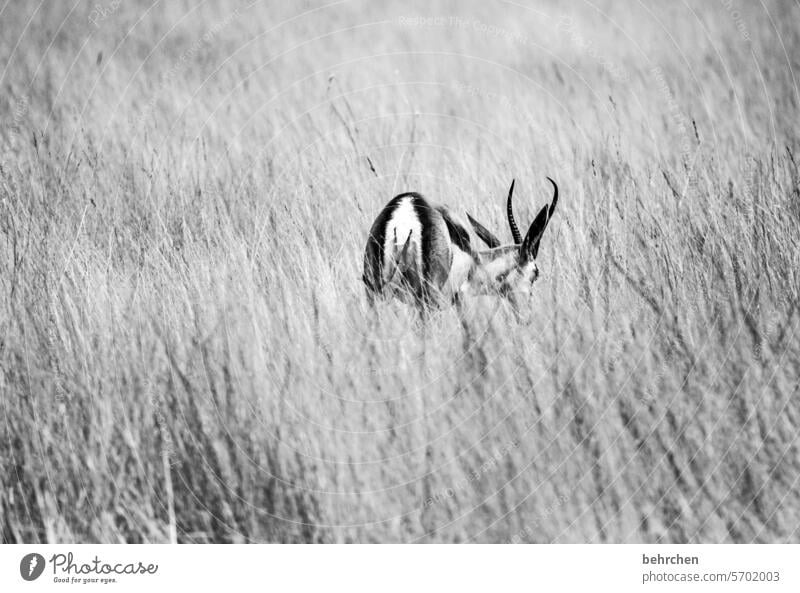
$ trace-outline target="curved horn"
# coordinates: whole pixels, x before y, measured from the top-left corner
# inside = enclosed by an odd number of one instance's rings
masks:
[[[514,241],[514,243],[518,245],[522,243],[522,237],[518,227],[514,219],[512,203],[512,197],[515,184],[515,180],[513,180],[509,190],[507,202],[507,212],[508,220]]]

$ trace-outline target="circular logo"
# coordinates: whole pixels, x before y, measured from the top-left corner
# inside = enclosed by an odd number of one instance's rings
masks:
[[[43,573],[45,566],[45,560],[43,556],[37,553],[30,553],[23,557],[20,563],[20,574],[25,581],[32,581],[37,579]]]

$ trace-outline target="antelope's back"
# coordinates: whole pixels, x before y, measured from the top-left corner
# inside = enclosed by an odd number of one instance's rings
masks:
[[[442,209],[432,204],[417,192],[399,194],[389,202],[380,213],[371,227],[365,250],[363,278],[368,290],[383,295],[387,286],[394,283],[395,279],[413,277],[422,280],[414,289],[420,293],[425,293],[431,288],[441,290],[447,280],[452,260],[450,234]],[[393,261],[397,254],[405,249],[408,256],[400,262]],[[395,271],[396,263],[402,268]],[[421,299],[425,294],[417,294]]]

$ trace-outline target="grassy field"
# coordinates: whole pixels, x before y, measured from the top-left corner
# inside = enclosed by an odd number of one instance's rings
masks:
[[[99,2],[8,2],[0,13],[0,525],[3,542],[800,542],[800,95],[800,12],[793,2],[587,3],[412,3],[384,9],[366,1],[286,3]],[[371,221],[393,194],[413,189],[462,213],[469,211],[508,241],[503,199],[513,177],[521,227],[551,198],[546,174],[559,181],[562,197],[539,254],[542,277],[521,320],[494,298],[467,303],[465,322],[446,309],[420,327],[412,311],[389,302],[370,315],[360,279],[363,248]]]

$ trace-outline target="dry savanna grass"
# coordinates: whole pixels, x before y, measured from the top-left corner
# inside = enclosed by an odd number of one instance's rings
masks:
[[[0,526],[3,542],[779,542],[800,540],[800,310],[800,171],[797,4],[789,2],[591,3],[418,2],[390,7],[354,0],[340,3],[84,2],[7,3],[0,15]],[[558,180],[562,197],[539,254],[542,278],[520,319],[494,298],[469,301],[462,319],[446,308],[423,322],[398,302],[368,311],[360,278],[365,234],[379,210],[396,192],[414,190],[480,220],[507,239],[503,199],[514,177],[519,220],[526,225],[551,195],[546,174]]]

